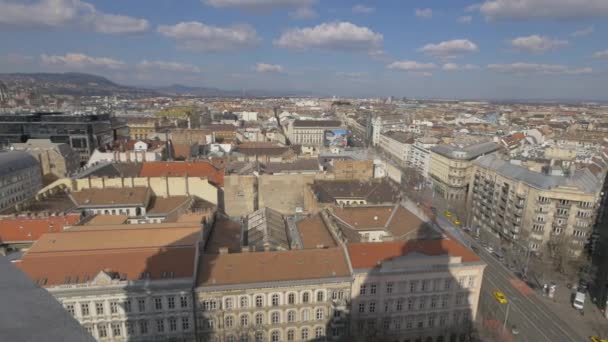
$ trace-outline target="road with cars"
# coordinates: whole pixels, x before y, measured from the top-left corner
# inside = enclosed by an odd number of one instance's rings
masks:
[[[544,304],[535,292],[528,287],[520,280],[493,255],[474,239],[455,226],[441,213],[437,214],[437,224],[445,231],[466,245],[471,246],[487,265],[484,274],[480,297],[479,311],[485,321],[499,321],[501,329],[506,315],[507,317],[504,339],[508,341],[552,342],[559,341],[573,341],[577,342],[589,341],[589,336],[581,336],[581,333],[574,330]],[[506,296],[507,303],[500,303],[493,293],[497,290]]]

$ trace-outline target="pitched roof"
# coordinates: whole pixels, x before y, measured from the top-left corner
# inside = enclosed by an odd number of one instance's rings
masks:
[[[167,177],[171,176],[178,177],[188,176],[195,177],[205,177],[212,183],[219,186],[223,186],[223,181],[224,175],[222,171],[217,170],[214,166],[207,162],[200,161],[198,162],[144,162],[139,175],[141,177]]]
[[[38,240],[44,233],[58,233],[62,231],[64,227],[76,224],[80,219],[80,214],[69,214],[62,216],[30,217],[7,217],[0,219],[0,242],[34,241]]]
[[[325,224],[319,213],[299,221],[296,223],[302,244],[305,249],[317,248],[319,246],[326,248],[336,247],[337,245],[334,239]]]
[[[430,256],[437,256],[441,255],[458,256],[462,257],[462,262],[477,262],[481,259],[474,253],[463,245],[452,239],[438,239],[434,240],[416,240],[393,242],[365,243],[353,243],[346,245],[352,265],[354,269],[368,269],[377,267],[381,262],[412,253],[422,254]]]
[[[185,278],[193,276],[195,256],[195,249],[194,245],[175,248],[152,248],[117,250],[111,252],[84,250],[68,253],[51,253],[40,256],[28,254],[15,265],[22,270],[33,280],[46,287],[65,284],[69,282],[70,284],[83,283],[90,281],[101,271],[122,277],[126,280],[138,280],[143,273],[149,273],[149,279],[163,279],[163,273],[173,272],[172,278]]]
[[[342,126],[342,122],[337,120],[295,120],[293,124],[294,127],[300,127],[313,128],[317,127],[322,128],[329,128],[340,127]]]
[[[241,224],[223,217],[220,217],[215,220],[213,229],[209,236],[205,246],[205,253],[219,253],[220,248],[226,247],[230,253],[236,253],[241,251]]]
[[[274,162],[268,163],[265,167],[264,171],[269,174],[285,172],[303,172],[311,171],[320,172],[320,169],[318,159],[299,159],[292,162],[283,162],[285,163],[278,162]]]
[[[124,224],[128,219],[128,215],[111,215],[99,214],[93,216],[87,221],[83,224],[88,226],[105,225],[120,225]]]
[[[189,196],[170,196],[168,197],[154,197],[150,202],[150,206],[147,211],[147,215],[153,215],[168,214],[172,212],[178,208],[183,205],[191,199]]]
[[[253,247],[257,250],[264,250],[265,248],[278,249],[284,249],[286,250],[290,248],[290,240],[287,231],[287,227],[283,215],[279,212],[270,208],[264,207],[246,216],[246,228],[245,235],[247,245]]]
[[[0,152],[0,175],[7,175],[12,173],[16,171],[32,167],[38,166],[39,164],[35,158],[28,153],[20,151],[11,151],[7,152]]]
[[[329,249],[312,249],[281,251],[257,252],[225,254],[205,254],[201,256],[196,286],[232,285],[313,279],[340,277],[350,276],[349,269],[342,248],[331,248]]]
[[[335,203],[336,199],[362,199],[366,200],[368,204],[372,204],[393,203],[397,201],[399,193],[396,187],[391,184],[388,180],[383,179],[379,181],[362,182],[357,180],[315,180],[311,187],[317,198],[320,203]]]
[[[146,187],[134,187],[132,188],[117,188],[85,189],[71,193],[71,196],[79,207],[101,206],[114,205],[147,205],[147,200],[149,196],[150,189]]]
[[[72,230],[61,233],[52,233],[44,234],[28,251],[28,255],[64,252],[103,251],[135,249],[141,248],[190,246],[194,245],[199,238],[201,228],[198,226],[187,225],[182,228],[147,228],[143,225],[138,229],[113,229],[103,230],[105,226],[91,226],[89,230]]]

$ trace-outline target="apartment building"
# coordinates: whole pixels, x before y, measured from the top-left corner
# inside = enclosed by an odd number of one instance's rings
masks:
[[[325,144],[326,136],[326,132],[331,131],[344,131],[343,125],[341,121],[333,120],[295,120],[289,124],[287,128],[287,135],[291,143],[294,144],[310,145],[321,146]]]
[[[444,239],[400,242],[356,243],[347,245],[348,254],[353,270],[353,278],[351,290],[350,328],[352,341],[465,341],[476,318],[480,291],[485,264],[471,251],[454,240]]]
[[[222,249],[219,254],[205,254],[201,256],[195,291],[198,341],[236,342],[241,341],[269,341],[273,342],[292,341],[329,340],[343,338],[348,334],[348,302],[350,298],[351,281],[349,268],[343,248],[338,248],[236,253],[227,253],[227,249]]]
[[[42,175],[39,163],[29,153],[18,151],[12,151],[8,152],[0,152],[0,211],[10,208],[31,198],[42,188]]]
[[[413,144],[414,143],[414,139],[412,135],[407,133],[396,131],[391,131],[380,134],[377,146],[391,156],[397,162],[402,166],[407,166],[409,162]]]
[[[421,175],[426,179],[428,179],[429,175],[431,156],[431,149],[439,143],[439,139],[431,137],[423,137],[416,140],[411,147],[410,157],[409,160],[408,165],[413,168]]]
[[[202,238],[200,225],[194,224],[167,228],[161,225],[87,226],[59,233],[44,234],[16,265],[23,271],[39,286],[51,293],[64,307],[97,341],[165,341],[169,340],[192,341],[195,335],[192,292],[195,276],[196,245]]]
[[[434,191],[439,195],[449,200],[464,201],[466,198],[473,160],[483,155],[495,152],[499,149],[499,145],[492,142],[483,143],[465,146],[459,145],[437,145],[431,149],[429,174],[433,182]]]
[[[475,229],[484,229],[500,235],[507,239],[517,241],[534,251],[540,250],[546,243],[560,241],[567,243],[572,254],[579,254],[591,235],[602,195],[603,174],[597,176],[586,168],[580,169],[568,176],[558,176],[539,173],[501,159],[495,155],[487,155],[473,162],[470,177],[471,186],[468,197],[468,224]]]

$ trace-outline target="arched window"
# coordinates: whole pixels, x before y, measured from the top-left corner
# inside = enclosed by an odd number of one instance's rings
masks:
[[[248,307],[248,298],[244,296],[240,298],[240,306],[241,308],[245,308]]]
[[[315,316],[316,320],[322,320],[324,316],[324,313],[322,308],[318,308],[317,310],[316,308]]]
[[[279,331],[276,331],[276,330],[271,333],[271,342],[279,342],[280,340],[280,335]]]
[[[243,327],[247,327],[248,325],[248,315],[246,314],[242,314],[240,317],[240,325]]]
[[[263,296],[261,295],[257,295],[255,298],[255,306],[258,307],[262,307],[263,305]]]
[[[295,311],[291,310],[293,311],[288,311],[287,316],[287,321],[290,322],[290,323],[295,321]]]
[[[304,341],[308,340],[309,333],[308,328],[302,328],[301,331],[301,339]]]
[[[303,309],[305,310],[302,310],[301,320],[304,321],[308,321],[310,318],[309,310],[307,309]]]
[[[233,326],[234,322],[234,320],[232,316],[227,316],[225,319],[225,327],[230,328]]]
[[[317,294],[317,302],[321,302],[324,301],[324,295],[323,291],[318,291]]]
[[[277,294],[273,294],[271,298],[271,305],[274,306],[279,306],[279,295]]]
[[[287,331],[287,341],[294,341],[295,339],[295,331],[292,329],[291,329]]]
[[[324,331],[323,327],[317,327],[315,330],[315,338],[318,338],[323,337],[324,333]]]
[[[225,301],[225,309],[227,310],[231,310],[233,307],[233,299],[231,298],[226,298]]]
[[[289,295],[288,293],[288,304],[295,304],[295,295],[294,293],[290,293]]]
[[[236,340],[235,336],[231,335],[228,335],[226,339],[227,342],[236,342]]]
[[[262,325],[264,320],[263,317],[264,317],[263,313],[256,313],[255,316],[255,324],[258,325]]]
[[[262,332],[256,332],[255,335],[255,342],[263,342],[264,336]]]
[[[249,340],[249,335],[248,337],[247,333],[242,333],[244,334],[241,334],[240,338],[240,342],[248,342]]]
[[[271,315],[271,323],[274,324],[279,324],[280,322],[280,316],[278,312],[273,312]]]
[[[304,292],[302,295],[302,302],[304,303],[308,303],[310,299],[310,294],[308,292]]]

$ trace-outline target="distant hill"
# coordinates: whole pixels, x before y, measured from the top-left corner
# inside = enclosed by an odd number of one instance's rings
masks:
[[[147,89],[119,85],[103,77],[84,73],[9,73],[7,74],[0,74],[0,83],[10,92],[23,91],[40,95],[62,95],[85,96],[100,96],[123,95],[139,96],[156,95],[154,91]]]
[[[214,88],[186,86],[177,84],[174,84],[169,86],[157,88],[151,88],[152,90],[169,95],[186,96],[213,97],[278,97],[301,96],[310,96],[315,95],[311,92],[279,91],[255,90],[227,90]]]
[[[215,89],[217,88],[199,87],[187,86],[176,84],[174,84],[169,86],[156,88],[152,88],[154,91],[165,94],[172,95],[184,96],[189,95],[193,96],[210,97],[233,97],[242,96],[242,92],[227,90]]]
[[[168,86],[152,88],[119,85],[101,76],[83,73],[0,73],[0,101],[3,93],[15,94],[22,92],[35,96],[46,95],[98,96],[110,96],[114,95],[129,96],[156,96],[160,95],[179,96],[215,97],[267,97],[308,96],[315,95],[309,92],[250,90],[228,90],[206,87],[187,86],[176,84]]]

